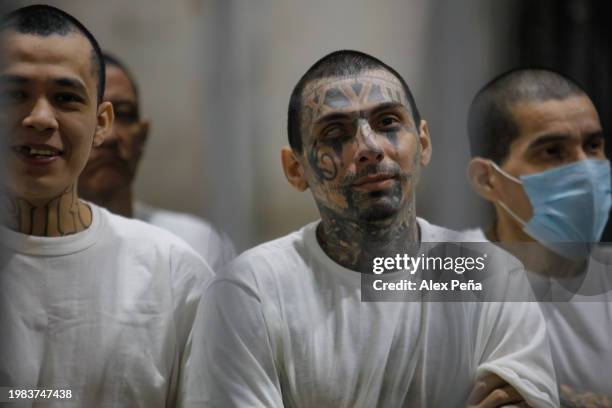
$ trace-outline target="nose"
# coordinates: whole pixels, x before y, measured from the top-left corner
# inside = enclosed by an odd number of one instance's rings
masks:
[[[576,151],[574,155],[574,161],[579,161],[589,159],[590,157],[589,155],[582,146],[580,148],[576,149]]]
[[[51,130],[58,130],[58,123],[53,109],[49,102],[46,98],[41,97],[36,102],[27,116],[22,121],[23,126],[35,129],[39,132],[43,132]]]
[[[360,164],[374,164],[382,161],[384,157],[384,152],[382,148],[379,144],[379,139],[376,134],[372,129],[367,121],[361,120],[359,123],[356,137],[358,142],[358,146],[357,159]]]

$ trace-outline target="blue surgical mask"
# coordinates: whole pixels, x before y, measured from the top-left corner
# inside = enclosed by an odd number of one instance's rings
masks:
[[[494,168],[508,178],[522,185],[533,208],[533,217],[526,222],[519,217],[503,202],[498,202],[508,213],[520,223],[526,233],[559,255],[574,259],[582,259],[588,256],[593,245],[599,241],[607,222],[611,204],[611,178],[610,161],[589,159],[579,161],[535,174],[520,177],[520,180],[510,175],[492,162]]]

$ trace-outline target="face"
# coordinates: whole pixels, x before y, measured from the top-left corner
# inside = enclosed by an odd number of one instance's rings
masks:
[[[64,36],[52,35],[45,37],[17,33],[11,30],[0,32],[0,46],[5,57],[0,68],[0,97],[2,108],[0,114],[0,125],[5,136],[4,151],[6,155],[6,176],[5,187],[9,193],[35,203],[47,200],[59,195],[75,183],[87,160],[92,145],[101,142],[112,120],[112,109],[109,104],[97,104],[97,80],[91,67],[91,56],[92,48],[86,38],[75,33]]]
[[[115,190],[131,186],[143,151],[148,131],[148,122],[140,120],[138,101],[134,87],[126,73],[120,68],[114,65],[107,65],[106,74],[106,85],[104,100],[112,103],[115,116],[115,120],[109,133],[101,145],[93,148],[88,163],[79,179],[79,189],[85,197],[108,193]]]
[[[515,104],[511,109],[515,121],[519,126],[519,136],[512,142],[508,156],[501,166],[506,172],[517,177],[540,172],[585,159],[606,159],[604,148],[604,140],[601,126],[597,112],[589,98],[585,96],[574,96],[561,100],[551,100],[543,102],[527,102]],[[496,177],[498,190],[502,200],[526,220],[532,217],[532,210],[529,201],[520,184],[502,177]]]
[[[391,74],[383,70],[372,70],[348,77],[324,78],[310,83],[303,92],[302,128],[303,153],[297,158],[306,185],[310,188],[320,210],[330,212],[334,215],[356,221],[376,221],[388,219],[398,213],[412,197],[421,165],[427,164],[430,153],[429,137],[425,122],[417,129],[405,94],[400,82]]]

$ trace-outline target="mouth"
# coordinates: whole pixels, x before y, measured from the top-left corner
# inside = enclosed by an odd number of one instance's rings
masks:
[[[360,178],[353,183],[353,188],[359,190],[368,191],[372,191],[386,189],[392,186],[395,182],[397,178],[395,175],[386,173],[380,173],[378,174],[374,174],[363,177]]]
[[[16,155],[25,160],[37,164],[45,164],[53,161],[63,155],[63,151],[48,145],[14,145],[10,148]]]

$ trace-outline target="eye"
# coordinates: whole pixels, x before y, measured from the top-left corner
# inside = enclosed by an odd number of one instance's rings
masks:
[[[115,114],[115,121],[118,123],[126,126],[138,122],[139,118],[138,107],[131,102],[127,102],[122,100],[115,101],[111,100]]]
[[[547,160],[562,160],[564,156],[564,151],[562,146],[558,145],[549,145],[540,150],[539,154],[542,159]]]
[[[396,126],[400,124],[400,120],[397,116],[393,115],[383,115],[377,122],[377,127],[383,129],[383,130],[398,127]]]
[[[343,127],[339,125],[331,125],[323,129],[322,136],[326,139],[331,139],[343,137],[345,134]]]
[[[0,97],[0,100],[4,103],[17,103],[23,101],[27,98],[27,94],[23,91],[18,89],[9,89],[4,91],[3,91]]]
[[[597,137],[590,139],[586,144],[584,148],[587,153],[590,154],[598,154],[604,150],[604,141],[603,137]]]
[[[138,121],[138,114],[134,112],[130,111],[116,111],[115,114],[115,118],[116,122],[126,125],[129,125],[134,123]]]
[[[78,95],[77,95],[73,93],[66,92],[62,92],[55,95],[54,98],[56,102],[64,104],[69,103],[83,103],[84,99]]]

